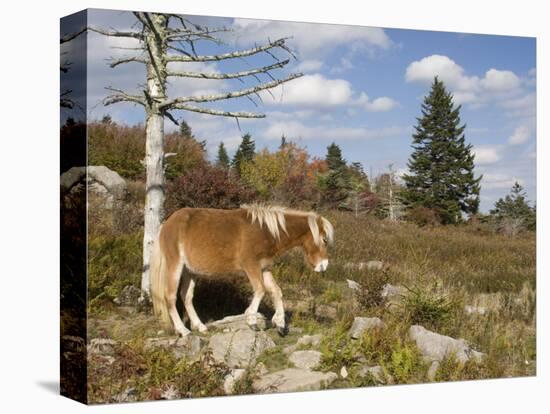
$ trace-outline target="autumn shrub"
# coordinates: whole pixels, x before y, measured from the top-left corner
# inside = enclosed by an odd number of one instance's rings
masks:
[[[417,206],[419,207],[414,207],[409,210],[406,215],[406,219],[420,226],[433,226],[437,225],[441,223],[441,219],[437,211],[421,206]]]
[[[255,197],[255,192],[245,187],[233,176],[225,169],[213,166],[202,166],[204,167],[190,169],[184,174],[174,180],[167,188],[167,195],[166,206],[167,216],[177,209],[185,207],[198,208],[237,208],[241,204],[253,201]]]
[[[103,165],[115,171],[127,179],[145,179],[145,167],[143,162],[145,155],[145,128],[140,124],[133,126],[120,125],[112,122],[93,122],[88,125],[88,165]],[[164,148],[166,160],[166,176],[169,180],[178,176],[187,170],[206,164],[206,155],[204,149],[200,143],[192,137],[183,136],[175,132],[165,134]]]

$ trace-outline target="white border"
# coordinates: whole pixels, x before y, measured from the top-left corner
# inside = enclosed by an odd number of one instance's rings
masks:
[[[548,307],[545,300],[548,296],[548,284],[542,276],[548,268],[543,253],[545,221],[542,212],[546,209],[548,197],[543,191],[549,167],[542,160],[547,159],[548,151],[548,122],[541,114],[548,114],[549,34],[544,2],[528,0],[517,2],[466,0],[450,2],[409,0],[377,2],[345,0],[324,3],[292,0],[264,1],[214,0],[189,2],[132,0],[49,2],[18,1],[3,4],[1,63],[1,160],[2,194],[0,224],[2,270],[0,274],[1,337],[0,341],[2,396],[0,403],[4,411],[76,413],[84,411],[83,406],[58,396],[50,388],[58,376],[58,207],[58,20],[61,16],[89,7],[167,11],[197,14],[367,25],[389,27],[533,36],[537,37],[538,164],[537,177],[539,223],[538,257],[538,377],[532,378],[360,389],[264,396],[252,396],[106,406],[92,409],[107,412],[223,412],[355,412],[382,410],[386,412],[460,413],[467,412],[540,412],[546,409],[543,391],[549,389],[548,360]]]

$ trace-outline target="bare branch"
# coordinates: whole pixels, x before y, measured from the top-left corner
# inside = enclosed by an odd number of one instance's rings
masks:
[[[88,28],[84,27],[83,28],[76,32],[71,34],[66,35],[60,39],[60,44],[63,44],[72,40],[77,37],[81,34],[85,32],[87,29]]]
[[[106,106],[116,103],[123,102],[131,102],[139,104],[146,107],[146,103],[143,97],[135,95],[131,95],[121,90],[110,87],[106,87],[106,89],[115,93],[108,96],[103,100],[103,104]]]
[[[189,102],[209,102],[221,100],[241,97],[256,93],[260,91],[273,88],[281,84],[302,76],[302,73],[294,73],[283,79],[278,79],[249,88],[238,91],[222,93],[221,94],[207,95],[183,97],[167,100],[160,105],[161,108],[174,108],[174,105]]]
[[[260,73],[265,73],[269,71],[274,69],[281,68],[289,63],[289,59],[267,66],[260,68],[244,71],[232,73],[217,73],[195,72],[191,72],[167,71],[167,76],[182,77],[194,78],[213,79],[230,79],[239,78],[243,77],[250,76]]]
[[[285,40],[288,38],[281,38],[281,39],[268,43],[264,45],[255,47],[250,49],[226,53],[217,55],[189,56],[182,56],[172,55],[167,57],[167,62],[199,62],[216,61],[237,58],[254,55],[262,52],[266,52],[274,48],[280,48],[285,45]]]
[[[177,109],[190,111],[200,113],[218,116],[232,117],[237,118],[265,118],[266,115],[261,113],[245,112],[235,112],[218,110],[214,109],[204,108],[186,104],[178,104],[173,107],[173,109]]]
[[[167,111],[164,114],[167,118],[173,122],[176,126],[179,126],[179,123],[172,114]],[[164,154],[166,158],[168,155],[173,153]],[[175,155],[175,154],[176,153],[172,154]]]
[[[88,30],[107,36],[114,37],[126,37],[141,40],[143,39],[142,33],[137,32],[127,31],[105,30],[101,28],[92,27],[88,27]]]
[[[144,64],[148,64],[148,60],[140,57],[135,56],[131,57],[130,57],[118,59],[111,59],[110,67],[113,68],[121,64],[129,63],[131,62],[135,62]]]

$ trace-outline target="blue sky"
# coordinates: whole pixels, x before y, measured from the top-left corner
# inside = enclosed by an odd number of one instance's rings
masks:
[[[210,107],[263,112],[268,116],[264,119],[240,121],[240,131],[234,120],[191,113],[176,113],[177,118],[185,118],[198,138],[207,140],[210,157],[214,157],[217,144],[222,140],[232,153],[244,132],[251,132],[258,148],[277,148],[283,133],[290,139],[307,148],[312,155],[324,157],[327,146],[333,141],[339,144],[348,162],[359,161],[375,175],[385,171],[390,163],[401,173],[406,171],[406,163],[411,151],[411,131],[420,113],[420,104],[436,74],[444,81],[462,107],[462,121],[467,124],[465,139],[475,147],[477,175],[482,174],[481,211],[488,211],[498,198],[507,194],[514,181],[519,181],[526,189],[530,200],[534,201],[536,193],[536,123],[535,112],[536,44],[534,38],[375,28],[367,27],[189,16],[189,20],[212,27],[223,26],[231,28],[232,32],[224,36],[225,45],[198,44],[198,54],[210,54],[245,48],[284,36],[294,36],[288,43],[298,56],[285,69],[272,72],[279,77],[301,70],[305,76],[273,91],[276,101],[268,94],[262,94],[262,101],[257,108],[247,99],[220,102]],[[111,86],[138,93],[145,80],[144,68],[135,63],[108,68],[108,58],[127,56],[134,52],[115,48],[136,46],[135,40],[107,38],[90,32],[88,40],[88,117],[96,120],[108,113],[118,122],[133,124],[144,121],[143,109],[129,104],[121,104],[105,107],[100,102],[106,95],[105,86]],[[246,82],[179,79],[170,83],[169,92],[171,96],[185,96],[239,89],[257,83],[253,78]],[[91,10],[88,23],[93,26],[121,29],[130,29],[134,21],[132,14],[118,11]],[[250,59],[212,63],[187,64],[186,69],[226,72],[272,63],[272,57],[262,55]],[[167,120],[166,128],[176,128]],[[285,53],[275,52],[281,58]]]

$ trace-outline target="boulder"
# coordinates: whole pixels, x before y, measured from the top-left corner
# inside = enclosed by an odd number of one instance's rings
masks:
[[[106,338],[95,338],[91,339],[87,347],[88,354],[102,354],[102,355],[114,353],[114,349],[118,342],[114,340]]]
[[[102,206],[108,209],[112,208],[115,202],[125,199],[127,191],[127,186],[125,180],[117,173],[104,166],[90,166],[86,167],[73,167],[61,175],[60,180],[60,185],[63,192],[67,193],[84,189],[84,184],[87,184],[90,195],[98,196],[103,201]]]
[[[320,345],[322,339],[322,335],[320,334],[317,334],[313,335],[305,335],[298,339],[298,340],[296,344],[298,346],[309,346],[316,347]]]
[[[377,365],[378,366],[363,366],[357,369],[357,375],[360,377],[365,377],[368,375],[372,376],[372,377],[377,383],[381,384],[386,383],[385,374],[383,369],[381,366]]]
[[[365,333],[363,332],[379,329],[385,329],[385,324],[380,318],[376,317],[368,318],[370,317],[355,317],[352,325],[349,331],[349,335],[354,339],[358,339]]]
[[[350,289],[353,290],[358,291],[361,289],[361,285],[357,282],[350,279],[346,279],[347,284]]]
[[[337,379],[338,375],[332,372],[325,373],[299,368],[289,368],[269,374],[259,378],[253,382],[253,387],[255,391],[263,393],[284,392],[307,391],[318,390],[329,385]]]
[[[438,368],[439,370],[440,362],[438,361],[433,361],[430,366],[427,372],[427,376],[428,380],[433,381],[435,381],[437,372]]]
[[[241,314],[237,315],[228,316],[220,320],[214,321],[207,324],[207,327],[212,328],[218,329],[227,332],[231,331],[246,330],[250,330],[250,327],[247,323],[247,315]],[[257,325],[259,329],[263,330],[267,329],[268,325],[267,321],[264,315],[257,313],[256,315]]]
[[[113,300],[116,305],[123,306],[137,306],[139,301],[141,297],[141,290],[133,285],[126,285],[121,291],[117,297]]]
[[[344,266],[345,268],[357,270],[370,270],[368,271],[377,270],[381,270],[384,268],[384,264],[382,261],[376,260],[372,260],[372,261],[353,263],[354,262],[346,263]]]
[[[446,357],[454,355],[458,362],[464,363],[471,358],[477,361],[481,360],[485,354],[471,349],[467,342],[462,339],[456,339],[430,331],[419,325],[412,325],[409,330],[409,337],[414,340],[420,352],[427,361],[441,361]]]
[[[161,348],[171,350],[176,358],[186,358],[193,361],[198,359],[205,344],[205,339],[200,336],[191,334],[184,337],[176,336],[167,337],[149,338],[145,340],[144,349],[149,350],[155,348]]]
[[[404,296],[406,296],[408,292],[406,288],[402,286],[396,286],[389,284],[385,284],[380,294],[385,301],[387,305],[393,305],[400,304],[402,301]]]
[[[230,373],[225,376],[224,381],[224,390],[227,395],[229,395],[233,394],[235,385],[239,380],[243,378],[247,370],[239,368],[237,369],[233,369]]]
[[[255,363],[257,357],[266,350],[275,347],[273,340],[263,331],[254,331],[249,328],[232,332],[226,332],[214,334],[210,338],[208,346],[212,353],[213,358],[219,362],[224,362],[231,367],[244,367]]]
[[[299,351],[295,351],[289,356],[289,360],[295,367],[299,368],[310,369],[314,369],[320,365],[322,355],[321,352],[312,350],[303,350]]]

